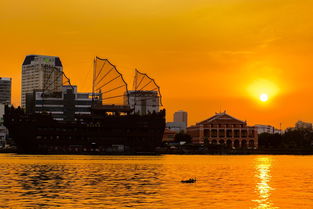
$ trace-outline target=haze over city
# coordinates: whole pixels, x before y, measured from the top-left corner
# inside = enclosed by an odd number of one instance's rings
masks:
[[[313,115],[313,99],[309,96],[313,88],[311,84],[313,58],[312,49],[313,24],[311,12],[313,2],[306,0],[302,1],[280,0],[273,1],[263,0],[250,1],[246,0],[174,1],[154,0],[120,1],[52,1],[3,1],[0,10],[1,41],[0,64],[1,76],[12,77],[13,104],[17,106],[20,102],[21,80],[21,66],[26,54],[40,54],[60,57],[66,74],[81,91],[91,91],[93,57],[98,56],[109,59],[123,74],[131,87],[135,67],[136,68],[151,75],[160,85],[168,120],[172,120],[172,113],[180,109],[188,111],[190,125],[223,109],[251,124],[269,124],[279,127],[280,122],[284,128],[293,125],[297,120],[312,121]]]

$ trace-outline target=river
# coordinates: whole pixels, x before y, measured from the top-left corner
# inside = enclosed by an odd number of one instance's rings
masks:
[[[275,208],[292,209],[313,208],[313,156],[271,155],[241,155],[236,156],[228,155],[172,155],[150,156],[98,156],[76,155],[32,155],[0,154],[0,208],[140,208],[144,209],[151,208],[161,209],[196,208],[200,209],[205,208],[219,209],[226,208],[242,209],[247,208],[264,209]],[[191,184],[179,182],[190,178],[196,178],[198,182]]]

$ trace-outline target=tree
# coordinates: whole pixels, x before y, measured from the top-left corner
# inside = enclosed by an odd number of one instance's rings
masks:
[[[258,138],[258,143],[260,148],[278,148],[282,147],[282,136],[279,134],[273,134],[265,133],[261,133]]]
[[[313,140],[313,134],[310,130],[304,129],[301,129],[297,130],[287,130],[283,136],[283,140],[284,144],[291,148],[307,148],[311,147],[311,143]]]

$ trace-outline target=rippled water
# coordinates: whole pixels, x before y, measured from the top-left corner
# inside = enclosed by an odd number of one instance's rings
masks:
[[[156,156],[78,156],[68,155],[44,156],[5,154],[0,154],[0,208],[121,208],[214,208],[218,209],[225,208],[282,208],[286,209],[313,208],[313,156],[211,156],[207,155],[187,156],[172,155]],[[191,177],[197,177],[197,182],[193,184],[184,184],[179,181]]]

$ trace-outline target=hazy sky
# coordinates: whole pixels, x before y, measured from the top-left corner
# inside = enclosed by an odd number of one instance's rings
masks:
[[[22,0],[8,1],[0,0],[0,77],[13,77],[13,104],[20,105],[21,67],[25,55],[34,54],[60,56],[65,72],[71,79],[72,83],[78,85],[79,91],[91,91],[92,61],[95,56],[109,59],[123,74],[131,87],[135,67],[147,73],[160,85],[168,121],[172,120],[172,112],[183,109],[189,113],[189,124],[208,118],[216,112],[226,109],[228,113],[251,124],[271,124],[278,127],[281,122],[283,127],[291,126],[298,120],[313,121],[313,53],[313,17],[312,13],[313,1],[308,0],[147,0]],[[258,98],[261,93],[266,93],[269,97],[268,102],[262,103]]]

